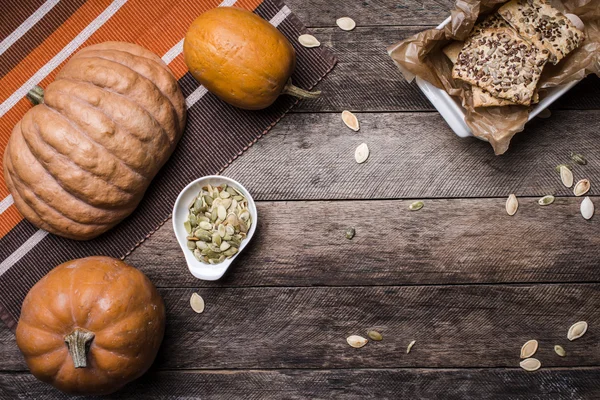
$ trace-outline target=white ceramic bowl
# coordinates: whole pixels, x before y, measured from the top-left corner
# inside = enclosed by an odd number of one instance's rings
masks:
[[[222,176],[213,175],[200,178],[192,182],[184,188],[178,197],[175,203],[172,214],[173,229],[178,242],[184,254],[190,272],[198,279],[213,281],[221,278],[233,262],[253,238],[257,224],[257,212],[254,200],[248,191],[239,183],[232,179]],[[187,233],[184,227],[184,223],[187,219],[189,211],[189,207],[200,192],[202,187],[208,185],[217,186],[224,183],[233,187],[244,195],[248,201],[248,208],[251,216],[252,222],[251,226],[246,238],[242,242],[237,254],[221,263],[213,265],[204,263],[197,260],[187,246]]]
[[[452,97],[444,90],[438,88],[417,76],[416,83],[425,95],[442,116],[457,136],[464,137],[473,136],[472,132],[465,122],[465,111],[462,107],[459,100]],[[531,120],[579,82],[578,80],[567,84],[548,89],[546,97],[533,107],[527,121]],[[435,28],[442,29],[452,20],[449,16],[445,21]]]

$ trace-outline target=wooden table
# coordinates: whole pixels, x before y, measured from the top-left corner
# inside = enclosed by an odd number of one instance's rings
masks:
[[[317,38],[336,53],[340,63],[320,85],[323,95],[320,100],[302,103],[223,173],[243,183],[256,196],[260,219],[256,238],[226,277],[217,283],[197,281],[189,273],[168,223],[125,260],[144,271],[160,289],[168,309],[168,326],[163,345],[152,371],[114,396],[118,398],[321,398],[450,398],[499,399],[600,398],[600,215],[586,222],[579,213],[580,200],[562,185],[554,167],[569,160],[570,151],[583,153],[590,163],[575,167],[575,179],[590,178],[592,198],[600,209],[600,78],[587,78],[552,107],[552,118],[535,120],[514,140],[508,153],[497,158],[487,143],[456,137],[414,84],[406,84],[386,54],[386,46],[446,19],[453,0],[366,0],[362,1],[286,0]],[[0,324],[0,398],[60,398],[57,391],[31,377],[18,351],[13,334]],[[542,368],[532,374],[518,368],[521,344],[530,339],[539,339]],[[364,335],[373,327],[385,338],[357,350],[347,345],[346,337],[352,334]],[[585,337],[570,343],[566,337],[568,326],[583,319],[591,325]],[[355,111],[362,125],[356,134],[344,127],[339,113],[346,108]],[[206,312],[196,315],[189,306],[190,295],[197,290],[206,301]],[[520,197],[519,213],[510,218],[505,211],[505,199],[511,192]],[[372,153],[365,165],[354,162],[354,148],[365,141]],[[359,26],[352,32],[341,31],[334,22],[340,16],[354,17]],[[558,197],[552,206],[538,207],[536,198],[552,193]],[[425,207],[416,213],[406,209],[414,199],[424,200]],[[563,345],[568,355],[561,359],[552,351],[555,344]],[[351,241],[344,237],[345,228],[355,226],[357,236]],[[405,353],[410,340],[417,340],[410,354]]]

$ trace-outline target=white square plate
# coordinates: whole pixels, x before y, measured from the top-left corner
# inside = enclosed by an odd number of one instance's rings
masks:
[[[428,82],[416,77],[416,83],[425,95],[442,116],[451,128],[458,136],[463,137],[473,136],[472,132],[465,122],[465,111],[462,107],[459,100],[452,97],[445,91],[438,88]],[[528,122],[555,101],[579,82],[578,80],[567,84],[547,89],[547,94],[544,99],[534,106],[529,115]],[[443,29],[451,20],[450,16],[435,29]]]

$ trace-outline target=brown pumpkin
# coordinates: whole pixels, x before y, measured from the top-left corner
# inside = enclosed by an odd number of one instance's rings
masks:
[[[73,239],[84,240],[98,236],[118,223],[135,209],[154,176],[170,156],[183,132],[186,110],[185,101],[175,78],[161,59],[151,52],[137,45],[118,42],[108,42],[84,48],[73,56],[43,93],[43,102],[29,110],[14,128],[4,155],[4,176],[17,208],[34,225],[55,234]],[[41,92],[37,89],[30,92],[29,97],[41,101]]]
[[[163,337],[165,324],[165,308],[158,291],[145,275],[138,270],[118,260],[107,257],[89,257],[67,262],[53,269],[31,289],[25,298],[16,332],[17,345],[23,354],[31,373],[39,379],[52,385],[64,392],[74,394],[105,394],[113,392],[140,376],[148,369],[154,360]]]
[[[290,78],[294,70],[296,62],[295,50],[284,35],[269,23],[252,12],[233,7],[218,7],[204,13],[193,22],[186,33],[183,46],[184,59],[192,75],[209,91],[224,101],[239,108],[253,110],[262,109],[271,105],[280,94],[289,94],[297,97],[308,98],[316,98],[321,92],[308,92],[292,85]]]

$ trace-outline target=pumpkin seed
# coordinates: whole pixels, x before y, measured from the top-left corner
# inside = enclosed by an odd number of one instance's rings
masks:
[[[551,116],[551,112],[549,109],[545,109],[543,110],[536,116],[542,119],[546,119],[550,117]]]
[[[305,47],[310,48],[318,47],[320,46],[320,42],[312,35],[308,34],[303,34],[298,37],[298,40],[301,45]]]
[[[529,358],[535,354],[538,348],[538,341],[536,340],[529,340],[522,346],[521,351],[520,358],[525,359],[525,358]]]
[[[587,160],[586,159],[583,155],[576,153],[571,152],[570,156],[572,160],[576,163],[580,165],[585,165],[587,164]]]
[[[572,341],[577,339],[583,336],[586,332],[588,328],[588,326],[587,322],[583,321],[579,321],[571,326],[568,331],[567,337],[569,341]]]
[[[587,179],[582,179],[575,184],[574,189],[574,195],[577,196],[581,196],[588,192],[590,189],[590,181]]]
[[[408,354],[409,353],[416,342],[416,340],[412,340],[407,347],[406,353]]]
[[[368,159],[369,155],[369,151],[368,147],[366,143],[363,143],[357,147],[355,151],[355,158],[356,162],[360,164],[365,162]]]
[[[569,188],[573,185],[573,175],[570,169],[563,165],[563,166],[560,167],[560,174],[563,185]]]
[[[345,232],[345,237],[350,240],[355,236],[355,230],[352,226],[351,228],[348,228]]]
[[[377,331],[373,330],[371,330],[367,332],[368,337],[373,340],[376,341],[381,341],[383,338],[381,334]]]
[[[566,356],[566,352],[563,347],[559,345],[555,345],[554,347],[554,351],[561,357],[565,357]]]
[[[560,173],[560,169],[563,167],[567,168],[567,169],[571,170],[573,168],[568,164],[560,164],[555,167],[556,172]]]
[[[190,304],[192,309],[197,313],[201,313],[203,312],[205,308],[205,304],[204,300],[199,294],[195,293],[193,293],[190,299]]]
[[[508,215],[512,216],[517,212],[518,206],[518,201],[515,195],[514,194],[510,194],[506,202],[506,210],[508,214]]]
[[[247,208],[248,204],[247,199],[236,189],[226,185],[216,186],[206,185],[192,203],[189,208],[188,220],[184,221],[184,226],[188,234],[194,233],[188,239],[188,247],[199,261],[210,264],[217,264],[224,261],[228,257],[232,257],[239,251],[242,241],[247,235],[248,230],[252,223],[252,216]]]
[[[551,195],[546,195],[538,200],[538,204],[542,206],[544,206],[549,205],[553,203],[555,199],[555,197]]]
[[[343,17],[336,20],[336,24],[343,30],[348,31],[350,31],[354,29],[356,25],[355,21],[348,17]]]
[[[358,119],[357,118],[354,114],[347,110],[342,111],[342,119],[346,126],[354,131],[359,131],[360,128]]]
[[[212,229],[213,227],[211,223],[209,222],[204,221],[200,222],[198,226],[202,229],[206,231],[208,231]]]
[[[539,360],[534,358],[528,358],[520,362],[520,366],[525,370],[530,372],[538,370],[541,366],[541,364]]]
[[[424,204],[424,202],[422,201],[415,201],[409,205],[409,210],[413,211],[417,211],[423,208]]]
[[[366,338],[356,335],[351,335],[346,339],[348,343],[351,347],[358,348],[360,348],[364,346],[369,342]]]
[[[594,205],[590,198],[586,196],[584,200],[582,202],[580,206],[580,211],[584,219],[588,220],[592,218],[594,214]]]

